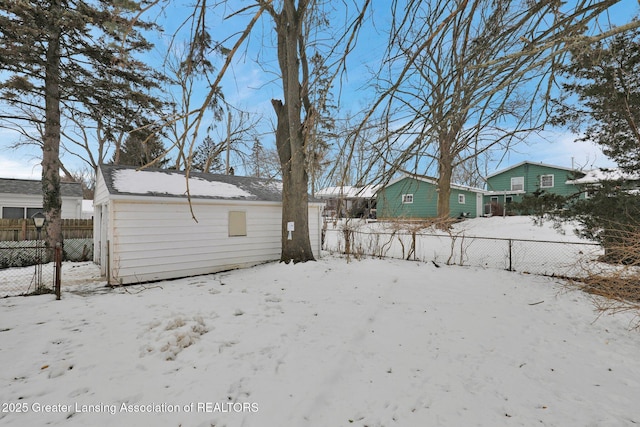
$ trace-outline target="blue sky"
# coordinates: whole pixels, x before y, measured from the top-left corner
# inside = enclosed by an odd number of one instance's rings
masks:
[[[270,99],[281,97],[281,90],[273,73],[275,56],[272,46],[271,18],[265,17],[257,26],[245,55],[239,56],[223,83],[223,90],[227,101],[239,108],[263,115],[267,121],[273,116]],[[615,167],[614,163],[609,159],[594,144],[573,142],[576,136],[560,129],[544,131],[542,136],[531,136],[526,144],[521,144],[505,155],[500,164],[494,166],[498,169],[526,160],[568,167],[572,166],[588,169],[594,167]],[[372,93],[365,88],[368,80],[367,66],[377,64],[376,55],[382,51],[381,43],[386,43],[386,38],[370,27],[360,38],[360,43],[350,58],[344,79],[342,107],[355,111],[368,104]],[[31,149],[10,150],[9,146],[16,142],[16,135],[5,129],[0,129],[0,176],[5,177],[39,179],[41,172],[39,160],[40,153]],[[158,22],[167,26],[167,36],[183,21],[185,7],[182,2],[170,2],[170,9],[158,17]],[[242,29],[247,17],[223,21],[224,10],[220,9],[215,17],[218,21],[212,34],[215,40]],[[626,20],[638,11],[638,2],[634,0],[623,0],[611,10],[613,21]],[[389,17],[383,13],[386,6],[373,2],[374,22],[381,29]],[[157,41],[152,60],[159,64],[168,47],[168,36]],[[63,160],[71,170],[79,169],[84,165],[72,156],[64,155]],[[273,137],[267,134],[263,141],[268,146],[273,143]],[[260,66],[255,60],[258,56],[267,64]],[[268,124],[264,126],[266,133],[272,125]],[[246,1],[238,1],[242,5],[252,4]]]

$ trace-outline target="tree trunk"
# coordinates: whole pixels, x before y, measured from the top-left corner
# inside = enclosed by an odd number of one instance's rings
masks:
[[[283,205],[282,216],[282,241],[281,262],[304,262],[314,260],[309,235],[308,212],[308,196],[307,192],[308,180],[305,169],[304,154],[300,140],[296,142],[289,139],[289,128],[286,109],[280,100],[271,100],[277,115],[276,143],[282,168],[283,185],[282,200]],[[287,225],[292,222],[294,229],[290,234]]]
[[[301,12],[295,9],[295,0],[285,0],[282,12],[275,17],[276,29],[278,40],[278,60],[280,68],[285,101],[271,100],[277,116],[276,144],[282,170],[283,182],[282,240],[281,261],[287,263],[291,261],[295,263],[314,260],[309,234],[308,207],[308,177],[306,169],[305,138],[301,117],[303,109],[302,100],[302,88],[299,80],[300,74],[299,40],[301,29]],[[289,223],[295,229],[289,232]]]
[[[62,242],[61,223],[61,210],[62,204],[60,190],[60,161],[59,157],[60,147],[60,45],[61,31],[57,19],[61,14],[61,4],[59,0],[53,0],[51,4],[51,17],[48,35],[48,42],[46,54],[45,75],[45,128],[43,144],[42,172],[43,210],[46,217],[46,245],[52,249],[57,242]]]
[[[451,164],[440,164],[439,167],[437,212],[438,218],[442,220],[450,218],[450,202],[451,188],[450,183],[452,172]]]
[[[451,149],[452,143],[450,140],[452,137],[449,135],[440,138],[440,153],[438,161],[438,173],[439,171],[438,184],[437,215],[440,220],[448,219],[450,215],[450,202],[451,186],[452,170],[453,172]]]

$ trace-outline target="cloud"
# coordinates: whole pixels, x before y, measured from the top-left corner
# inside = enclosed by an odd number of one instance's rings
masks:
[[[576,141],[580,136],[567,131],[544,131],[539,137],[531,137],[527,144],[518,145],[516,149],[510,152],[502,163],[508,165],[515,164],[525,160],[544,163],[558,166],[571,167],[588,170],[598,167],[617,167],[616,163],[605,155],[595,143],[588,141]]]
[[[26,161],[22,161],[14,157],[10,159],[5,156],[0,156],[0,177],[5,178],[32,179],[41,179],[41,166],[38,162],[38,160],[33,159]]]

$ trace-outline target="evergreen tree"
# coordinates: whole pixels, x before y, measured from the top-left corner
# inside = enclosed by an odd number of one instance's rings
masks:
[[[604,261],[619,263],[637,263],[640,259],[640,249],[637,245],[637,238],[640,227],[640,196],[623,181],[608,181],[590,189],[588,198],[578,200],[574,203],[568,205],[568,209],[560,213],[561,217],[577,221],[581,226],[576,232],[582,237],[600,242],[605,250]]]
[[[162,142],[155,133],[147,130],[139,130],[131,132],[121,148],[116,162],[114,153],[113,164],[127,165],[139,167],[151,164],[154,167],[163,168],[167,166],[169,160],[165,155],[165,148]]]
[[[80,0],[43,0],[27,2],[19,0],[5,0],[0,11],[0,77],[1,100],[9,106],[0,112],[0,119],[8,126],[21,120],[23,127],[39,127],[43,129],[42,147],[43,151],[42,165],[43,209],[47,218],[47,243],[51,245],[61,241],[60,148],[63,111],[68,114],[83,114],[98,107],[104,115],[115,114],[121,109],[118,98],[122,96],[138,101],[150,102],[147,92],[156,85],[152,70],[135,58],[136,53],[148,51],[151,47],[141,32],[154,27],[140,19],[141,9],[150,5],[147,1],[92,2]]]
[[[513,203],[510,207],[513,211],[528,215],[532,215],[536,224],[542,226],[544,218],[547,214],[556,214],[572,198],[553,193],[551,193],[539,188],[530,194],[525,194],[520,202]]]
[[[266,160],[266,153],[263,146],[258,138],[256,138],[252,146],[250,156],[250,162],[251,176],[262,178],[268,176],[268,168]]]
[[[222,149],[222,144],[216,144],[211,137],[207,136],[200,145],[197,146],[193,154],[191,164],[192,170],[209,173],[224,173],[225,167],[220,158],[220,156]]]
[[[335,121],[333,117],[336,107],[333,102],[331,74],[324,62],[324,58],[316,51],[309,61],[311,66],[312,82],[309,89],[309,98],[313,108],[313,127],[310,129],[305,148],[306,148],[307,168],[310,180],[311,194],[314,195],[319,177],[330,163],[327,158],[330,150],[330,140],[335,137]]]
[[[571,80],[563,85],[566,95],[557,101],[559,107],[554,118],[554,124],[569,125],[574,132],[584,134],[579,140],[593,141],[601,146],[605,154],[617,162],[620,167],[628,171],[638,170],[640,166],[640,30],[636,29],[592,45],[588,45],[572,52],[571,61],[562,71]],[[576,106],[574,94],[579,100]]]

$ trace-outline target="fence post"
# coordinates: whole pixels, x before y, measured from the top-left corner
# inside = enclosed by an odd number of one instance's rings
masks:
[[[56,300],[61,300],[61,275],[62,253],[62,246],[58,241],[55,248],[55,288]]]
[[[512,264],[512,251],[513,243],[512,239],[508,239],[508,248],[509,266],[508,271],[513,271]]]

